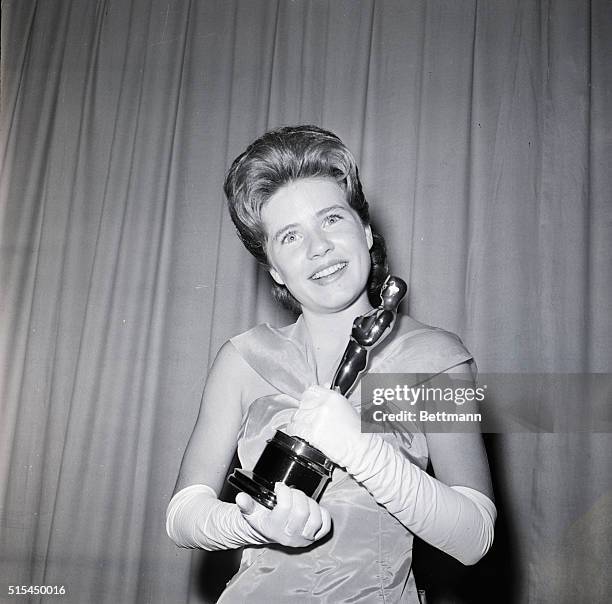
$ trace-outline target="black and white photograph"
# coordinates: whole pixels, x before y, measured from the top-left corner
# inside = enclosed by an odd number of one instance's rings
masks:
[[[0,78],[0,602],[83,604],[599,604],[612,598],[612,141],[612,4],[607,0],[1,0]]]

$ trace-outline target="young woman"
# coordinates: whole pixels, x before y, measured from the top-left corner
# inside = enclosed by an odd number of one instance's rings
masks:
[[[388,434],[360,433],[359,386],[347,398],[322,386],[330,382],[348,341],[354,319],[378,305],[376,295],[387,273],[383,240],[370,228],[368,210],[353,156],[335,134],[310,125],[272,130],[255,141],[234,162],[224,183],[231,215],[245,247],[271,272],[275,297],[301,313],[296,323],[280,329],[263,324],[231,339],[220,349],[208,377],[200,413],[183,460],[174,496],[168,507],[167,532],[176,545],[210,550],[245,547],[239,571],[223,593],[219,602],[419,602],[411,567],[413,534],[469,565],[478,561],[492,544],[495,515],[488,465],[480,434],[425,434],[416,425]],[[319,503],[280,482],[276,487],[277,505],[270,511],[242,492],[233,504],[217,500],[237,445],[242,466],[251,470],[268,440],[278,428],[306,439],[339,465]],[[399,316],[392,334],[371,355],[370,370],[391,373],[446,373],[471,375],[472,357],[455,335]],[[430,459],[436,478],[424,472]]]

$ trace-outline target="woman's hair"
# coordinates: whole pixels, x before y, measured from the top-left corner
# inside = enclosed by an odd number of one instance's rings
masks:
[[[357,213],[365,226],[370,224],[368,205],[363,193],[356,163],[352,154],[337,136],[331,132],[312,125],[281,127],[266,133],[256,140],[234,160],[225,180],[224,191],[227,198],[231,217],[240,238],[247,249],[260,263],[269,268],[266,252],[266,236],[261,217],[262,208],[273,194],[284,185],[303,178],[322,177],[334,178],[345,193],[347,202]],[[380,303],[379,290],[387,275],[386,253],[384,240],[380,235],[373,233],[374,242],[370,251],[371,269],[368,284],[368,293],[372,304],[376,306]],[[300,305],[284,285],[273,283],[273,296],[292,311],[300,312]]]

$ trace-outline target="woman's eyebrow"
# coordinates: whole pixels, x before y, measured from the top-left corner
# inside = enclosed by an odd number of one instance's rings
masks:
[[[346,206],[340,204],[336,204],[331,206],[330,206],[320,210],[316,212],[316,215],[319,216],[323,215],[331,211],[346,210]]]

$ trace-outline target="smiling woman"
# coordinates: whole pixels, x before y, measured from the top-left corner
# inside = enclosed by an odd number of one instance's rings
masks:
[[[266,233],[261,214],[274,195],[281,194],[282,187],[309,180],[325,180],[329,183],[336,183],[342,194],[340,200],[337,189],[333,192],[334,198],[341,208],[349,206],[371,233],[372,241],[370,248],[371,269],[367,289],[370,302],[376,305],[378,301],[378,293],[387,273],[385,246],[383,238],[370,230],[368,204],[363,194],[354,157],[334,134],[314,126],[298,126],[283,128],[266,133],[251,145],[234,161],[225,181],[225,193],[228,200],[229,210],[239,235],[245,246],[265,268],[270,268],[266,246],[271,235],[275,236],[278,232]],[[284,284],[277,283],[273,286],[273,294],[284,306],[301,313],[301,306]],[[289,217],[289,224],[294,223],[294,217]]]
[[[359,385],[345,396],[320,386],[329,382],[345,348],[355,318],[371,310],[387,272],[383,240],[370,228],[368,210],[352,154],[334,134],[311,125],[274,130],[259,138],[235,160],[224,183],[231,215],[244,244],[271,274],[278,299],[301,313],[296,323],[280,329],[264,324],[233,338],[221,348],[208,377],[200,413],[184,457],[174,495],[167,509],[167,532],[177,545],[212,550],[245,547],[240,568],[221,596],[220,602],[314,600],[321,602],[420,602],[411,568],[413,534],[469,565],[478,561],[491,545],[496,512],[492,499],[488,464],[479,434],[427,434],[412,422],[387,435],[361,433]],[[271,511],[241,492],[233,504],[219,501],[217,497],[237,445],[241,465],[252,468],[268,440],[279,428],[305,439],[338,465],[320,503],[280,483],[275,486],[277,504]],[[470,379],[472,357],[456,336],[405,317],[398,318],[392,335],[373,357],[370,370],[400,373],[458,373]],[[424,472],[430,460],[436,479]]]
[[[334,179],[306,178],[285,185],[272,195],[262,210],[262,220],[266,234],[266,253],[272,277],[280,285],[285,285],[302,306],[303,312],[331,312],[348,311],[352,318],[370,309],[366,289],[370,268],[369,250],[372,246],[372,236],[370,226],[363,223],[355,211],[348,205],[344,193]]]

